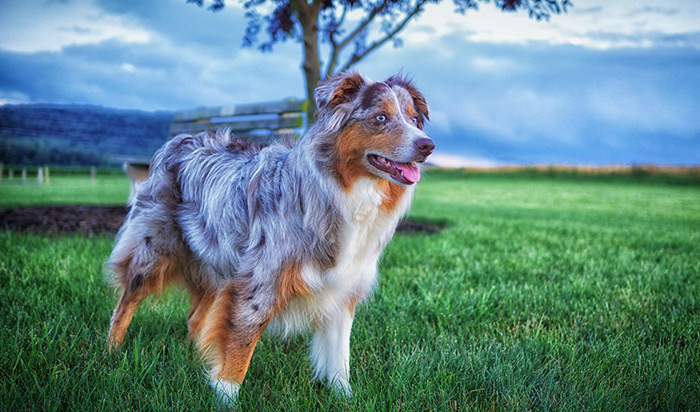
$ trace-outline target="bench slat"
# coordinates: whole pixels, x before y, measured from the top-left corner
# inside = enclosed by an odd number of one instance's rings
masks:
[[[176,113],[174,116],[174,122],[182,122],[202,120],[218,117],[243,116],[246,115],[272,114],[293,113],[300,113],[305,112],[307,103],[302,100],[295,100],[292,99],[284,101],[227,106],[212,108],[198,108],[191,110]]]
[[[214,130],[218,129],[229,128],[234,132],[241,132],[262,129],[272,130],[287,129],[297,129],[303,126],[303,117],[276,117],[278,118],[260,119],[253,119],[241,121],[232,121],[214,122],[208,121],[188,123],[175,123],[171,124],[170,131],[171,136],[183,133],[195,133],[210,129]]]

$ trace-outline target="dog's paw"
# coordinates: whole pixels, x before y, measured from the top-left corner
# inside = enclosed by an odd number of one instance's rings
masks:
[[[345,379],[337,378],[329,382],[329,385],[333,392],[337,395],[344,398],[348,398],[352,397],[352,390],[349,382]]]
[[[226,407],[231,408],[236,406],[238,394],[240,388],[240,384],[226,381],[218,379],[211,379],[210,384],[214,389],[216,393],[217,399],[220,405]]]

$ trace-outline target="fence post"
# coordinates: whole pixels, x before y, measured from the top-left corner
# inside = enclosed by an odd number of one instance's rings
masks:
[[[96,184],[96,166],[91,166],[90,169],[90,179],[92,185]]]
[[[4,165],[1,161],[0,164],[0,184],[2,183],[3,177],[3,167]]]
[[[50,179],[49,168],[46,164],[44,167],[45,184],[48,185],[50,185]]]
[[[39,185],[42,185],[44,181],[43,170],[43,168],[42,167],[38,167],[37,172],[37,181]]]
[[[8,177],[9,181],[13,181],[14,175],[14,171],[13,169],[9,169],[8,173]]]
[[[22,168],[21,176],[21,180],[23,183],[26,182],[27,176],[27,168],[25,167]]]

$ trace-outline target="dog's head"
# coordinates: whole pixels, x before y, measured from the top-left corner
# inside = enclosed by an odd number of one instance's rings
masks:
[[[419,165],[432,153],[435,144],[423,131],[425,121],[429,119],[429,111],[425,98],[408,79],[400,75],[393,76],[383,82],[373,82],[357,73],[349,73],[325,82],[315,90],[315,96],[318,109],[318,124],[334,138],[327,146],[336,162],[336,170],[343,184],[348,188],[360,177],[376,176],[401,185],[412,185],[420,179]]]

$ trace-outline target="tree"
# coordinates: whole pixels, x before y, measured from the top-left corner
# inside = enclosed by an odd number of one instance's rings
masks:
[[[391,41],[396,48],[402,44],[398,34],[430,4],[437,4],[443,0],[272,0],[238,0],[246,11],[247,27],[243,42],[244,47],[258,46],[263,51],[271,51],[274,44],[292,39],[300,41],[303,45],[303,68],[309,105],[308,118],[312,121],[316,109],[312,94],[319,82],[349,69],[375,50]],[[564,12],[572,5],[571,0],[493,0],[494,5],[501,10],[509,12],[523,11],[536,20],[547,19],[553,14]],[[463,14],[472,9],[477,10],[480,2],[489,4],[490,0],[452,0],[457,13]],[[321,40],[329,46],[329,54],[324,68],[320,58],[319,35]],[[215,12],[224,8],[227,0],[213,0],[208,8]],[[259,36],[263,28],[269,37],[261,42]],[[186,0],[201,6],[205,0]]]

